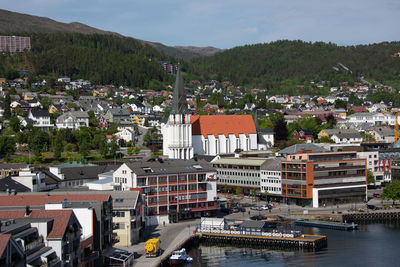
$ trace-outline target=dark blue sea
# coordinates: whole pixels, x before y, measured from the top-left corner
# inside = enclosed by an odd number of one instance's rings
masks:
[[[199,247],[191,249],[189,254],[193,259],[193,263],[187,266],[225,266],[229,267],[244,266],[248,267],[257,266],[333,266],[342,267],[349,266],[353,267],[360,266],[364,267],[371,266],[400,266],[400,224],[388,224],[372,224],[360,225],[359,230],[353,231],[342,231],[316,228],[302,227],[297,228],[308,234],[325,235],[328,237],[328,248],[318,251],[283,251],[267,249],[257,249],[228,247],[206,246],[201,244]]]

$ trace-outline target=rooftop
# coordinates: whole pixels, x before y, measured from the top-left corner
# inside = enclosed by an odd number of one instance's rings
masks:
[[[268,159],[252,158],[221,158],[212,162],[214,164],[220,164],[239,165],[254,166],[258,166],[260,167],[268,161]]]
[[[227,138],[230,134],[234,134],[237,138],[239,134],[244,134],[247,136],[250,134],[257,134],[255,123],[251,115],[206,115],[204,116],[191,116],[192,132],[193,135],[203,135],[206,139],[210,135],[214,135],[216,138],[219,135],[225,135]]]

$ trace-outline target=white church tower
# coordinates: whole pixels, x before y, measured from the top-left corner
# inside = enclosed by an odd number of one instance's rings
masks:
[[[161,127],[161,131],[163,136],[163,155],[167,156],[172,159],[183,159],[187,160],[193,158],[192,133],[192,128],[190,120],[190,115],[188,109],[188,104],[187,104],[183,81],[180,70],[178,68],[175,85],[171,112],[168,119],[168,122]]]

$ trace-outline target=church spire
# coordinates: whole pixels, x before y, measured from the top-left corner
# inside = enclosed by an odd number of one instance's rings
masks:
[[[188,112],[187,104],[184,86],[183,79],[179,68],[177,74],[176,78],[174,91],[171,114],[187,114]]]

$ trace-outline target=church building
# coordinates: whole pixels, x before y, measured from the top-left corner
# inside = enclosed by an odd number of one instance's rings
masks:
[[[172,159],[183,159],[187,160],[193,158],[192,135],[192,126],[184,89],[183,81],[180,70],[178,68],[175,85],[172,105],[172,109],[166,124],[162,125],[161,130],[163,137],[163,155],[167,156]]]
[[[191,116],[192,132],[192,140],[195,154],[202,155],[215,155],[235,152],[235,150],[239,149],[243,151],[256,150],[257,148],[257,133],[254,121],[251,115],[207,115],[203,116]]]
[[[178,70],[174,91],[172,106],[172,110],[167,123],[162,125],[161,130],[163,137],[163,154],[173,159],[189,159],[193,158],[194,154],[201,155],[215,155],[227,153],[233,153],[237,150],[247,151],[258,149],[258,139],[256,126],[251,115],[215,115],[191,116],[189,111],[180,70]]]

